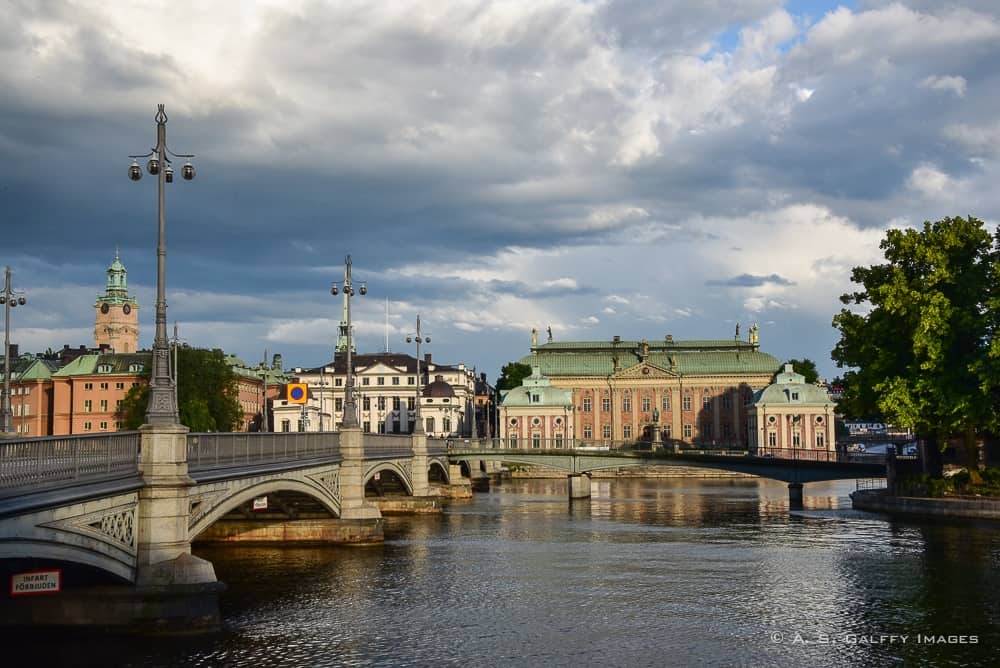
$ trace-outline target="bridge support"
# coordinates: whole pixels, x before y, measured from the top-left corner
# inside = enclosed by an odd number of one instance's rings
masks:
[[[381,542],[383,538],[382,515],[376,506],[366,503],[364,493],[364,457],[361,431],[359,427],[347,427],[340,430],[340,450],[342,458],[339,479],[341,498],[341,519],[356,521],[363,525],[369,525],[372,529],[373,542]]]
[[[471,481],[462,475],[461,464],[453,464],[449,463],[449,476],[450,484],[440,489],[440,496],[453,499],[464,499],[473,497],[472,490]]]
[[[569,498],[571,502],[575,499],[583,499],[590,498],[591,494],[591,477],[587,474],[570,474],[568,477]]]
[[[803,484],[798,482],[788,483],[789,505],[789,510],[802,510],[804,507],[804,499]]]
[[[413,433],[411,437],[413,456],[411,468],[411,484],[413,497],[418,498],[426,497],[430,496],[430,488],[428,478],[428,470],[429,464],[427,446],[427,438],[425,433]]]

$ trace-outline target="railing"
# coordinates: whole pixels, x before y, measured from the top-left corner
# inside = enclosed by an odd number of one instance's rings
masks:
[[[140,438],[139,432],[115,432],[94,435],[49,437],[0,441],[0,496],[59,488],[85,482],[96,482],[124,477],[138,473]]]
[[[252,433],[196,433],[187,435],[188,460],[189,470],[196,471],[286,462],[340,456],[339,434],[332,432],[256,432]]]
[[[401,435],[375,434],[367,433],[362,435],[362,443],[365,459],[390,459],[412,457],[413,452],[411,435],[405,434]]]
[[[427,451],[429,455],[440,455],[447,454],[450,441],[450,439],[436,438],[427,437]]]
[[[789,460],[804,461],[813,461],[843,463],[865,463],[880,464],[885,463],[885,455],[880,453],[846,453],[842,451],[818,450],[812,450],[800,448],[762,448],[750,454],[753,456]]]
[[[887,489],[887,480],[884,478],[868,478],[864,479],[856,479],[856,490],[872,490]]]

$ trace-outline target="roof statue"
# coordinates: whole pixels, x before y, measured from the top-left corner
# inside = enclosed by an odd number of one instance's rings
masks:
[[[550,343],[553,341],[553,337],[551,325],[550,324],[547,328],[547,342]]]
[[[537,330],[536,328],[532,328],[531,333],[531,345],[533,348],[537,346]]]

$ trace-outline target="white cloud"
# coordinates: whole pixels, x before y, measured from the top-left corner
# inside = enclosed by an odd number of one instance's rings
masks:
[[[921,87],[939,91],[949,91],[961,98],[965,96],[967,82],[965,78],[960,76],[929,76],[920,82]]]
[[[955,183],[949,176],[931,164],[922,164],[913,170],[907,182],[909,188],[924,196],[933,198],[949,194],[954,190]]]

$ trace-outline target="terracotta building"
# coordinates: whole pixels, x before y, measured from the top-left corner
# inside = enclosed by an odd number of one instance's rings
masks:
[[[758,328],[753,325],[748,340],[740,340],[738,332],[732,340],[675,340],[670,334],[658,341],[629,341],[615,337],[609,341],[538,343],[533,331],[531,353],[518,362],[534,367],[556,388],[564,388],[572,392],[572,431],[578,443],[624,443],[653,439],[655,430],[659,430],[662,442],[673,440],[710,447],[747,447],[747,405],[755,392],[767,386],[781,363],[771,355],[760,351]]]

